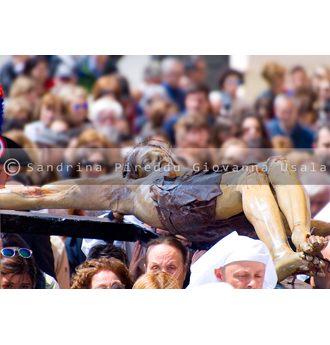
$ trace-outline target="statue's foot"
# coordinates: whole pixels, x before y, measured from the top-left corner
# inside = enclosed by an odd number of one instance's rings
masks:
[[[328,243],[328,239],[321,236],[307,235],[305,239],[299,244],[299,248],[296,249],[303,252],[307,255],[314,255],[322,250],[326,247]]]
[[[299,253],[291,252],[292,253],[287,253],[278,259],[274,262],[279,282],[288,277],[292,275],[299,274],[303,274],[311,276],[315,276],[324,277],[325,275],[322,267],[326,266],[323,261],[314,256],[305,254],[300,252]]]

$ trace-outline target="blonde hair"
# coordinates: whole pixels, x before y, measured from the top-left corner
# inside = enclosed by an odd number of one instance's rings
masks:
[[[119,100],[122,90],[120,85],[117,79],[114,77],[110,75],[106,75],[97,79],[95,83],[94,84],[92,91],[93,98],[94,102],[102,97],[104,92],[108,92],[112,94],[113,94],[115,99]]]
[[[142,275],[136,282],[133,287],[133,289],[180,289],[180,287],[178,281],[172,276],[168,273],[164,271],[157,271],[155,272],[151,272],[147,274]]]
[[[113,143],[110,143],[107,139],[107,137],[103,134],[94,129],[85,129],[79,136],[77,140],[77,148],[83,147],[90,142],[99,141],[101,142],[104,148],[113,148],[115,147]]]
[[[9,98],[14,98],[22,96],[32,89],[36,89],[36,85],[35,81],[31,78],[26,76],[18,76],[14,81],[10,88],[9,94]]]
[[[31,160],[34,164],[34,166],[37,166],[39,161],[38,146],[25,136],[23,130],[13,129],[2,134],[4,135],[4,136],[14,141],[15,142],[25,150],[31,159]],[[33,169],[33,171],[31,171],[27,170],[27,168],[23,166],[20,170],[22,172],[26,175],[31,179],[33,183],[36,183],[38,178],[38,174],[37,169]]]
[[[269,62],[265,64],[262,70],[262,76],[267,82],[271,83],[276,76],[279,75],[284,75],[286,71],[285,67],[274,62]]]
[[[55,109],[56,109],[59,114],[62,114],[63,112],[63,107],[61,99],[57,96],[53,94],[49,93],[46,93],[42,98],[37,108],[36,115],[37,119],[40,119],[40,115],[42,106],[45,105],[46,105]]]
[[[81,97],[87,100],[88,98],[88,93],[86,89],[84,87],[75,85],[64,85],[58,93],[57,96],[62,100],[65,111],[68,115],[70,112],[70,104],[74,97]]]
[[[28,115],[28,122],[31,122],[33,119],[33,110],[31,106],[27,100],[24,97],[20,96],[19,97],[13,98],[9,98],[7,104],[6,102],[5,113],[6,117],[10,118],[15,119],[17,118],[17,114],[23,111],[25,111]]]

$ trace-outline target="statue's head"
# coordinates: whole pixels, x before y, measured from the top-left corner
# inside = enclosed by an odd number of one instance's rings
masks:
[[[145,177],[157,170],[159,171],[162,168],[166,166],[172,166],[177,165],[173,157],[172,153],[168,144],[161,141],[151,140],[149,141],[142,142],[135,147],[128,155],[125,160],[123,172],[123,178],[127,177],[131,179],[137,179]]]

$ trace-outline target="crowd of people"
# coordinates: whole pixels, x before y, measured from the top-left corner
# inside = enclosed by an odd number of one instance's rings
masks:
[[[267,62],[260,73],[269,86],[253,102],[239,95],[238,89],[244,85],[244,73],[225,65],[218,72],[218,89],[212,90],[207,86],[208,65],[202,56],[152,58],[144,71],[140,85],[133,89],[116,64],[121,56],[95,55],[81,56],[12,56],[0,71],[0,80],[5,96],[2,135],[14,141],[26,150],[37,169],[23,167],[7,181],[0,180],[0,189],[12,185],[39,186],[70,178],[99,178],[122,173],[116,168],[122,166],[127,153],[141,141],[150,140],[169,143],[180,166],[193,169],[224,164],[240,165],[265,161],[272,155],[284,155],[297,170],[297,174],[310,197],[312,217],[316,216],[330,201],[330,70],[325,66],[316,66],[311,76],[302,65],[297,65],[288,71],[278,63]],[[180,289],[194,286],[197,262],[200,266],[212,256],[209,251],[193,251],[186,239],[169,236],[165,231],[157,230],[162,236],[143,247],[141,243],[93,241],[80,238],[2,233],[1,270],[1,288],[53,288],[94,289],[98,288],[131,289]],[[221,261],[218,257],[210,275],[225,288],[275,288],[274,265],[269,260],[269,252],[255,239],[247,256],[237,254],[235,248]],[[61,215],[98,216],[111,210],[92,211],[71,209],[67,210],[43,210],[49,213]],[[326,278],[312,278],[306,282],[316,288],[330,288],[329,267],[325,270]],[[325,261],[330,260],[330,246],[321,252]],[[111,214],[112,221],[122,221],[121,215]],[[148,228],[148,224],[139,225]]]

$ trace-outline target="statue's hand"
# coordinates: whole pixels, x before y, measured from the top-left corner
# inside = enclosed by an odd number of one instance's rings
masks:
[[[314,255],[322,250],[327,246],[328,242],[328,238],[323,238],[325,237],[319,236],[309,235],[300,245],[298,249],[298,251],[302,251],[303,252],[307,255]]]
[[[302,266],[300,266],[299,273],[306,274],[310,276],[314,276],[325,277],[325,272],[324,274],[323,268],[325,264],[322,260],[315,256],[305,254],[300,252],[299,255],[301,257],[302,261]]]

